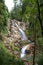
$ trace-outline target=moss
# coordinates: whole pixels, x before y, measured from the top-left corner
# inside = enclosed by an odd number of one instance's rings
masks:
[[[20,45],[21,43],[21,46],[27,45],[26,44],[29,42],[25,41],[21,41]]]
[[[19,51],[20,49],[18,47],[14,47],[14,50]]]
[[[20,59],[15,59],[17,58],[13,55],[11,55],[4,45],[2,41],[0,41],[0,65],[24,65],[23,61]]]

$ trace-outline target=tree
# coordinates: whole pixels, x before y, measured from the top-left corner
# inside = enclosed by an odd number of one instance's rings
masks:
[[[43,37],[43,28],[41,16],[40,7],[40,0],[37,0],[37,4],[38,12],[38,17],[41,27],[42,35]]]
[[[23,0],[23,5],[22,5],[22,12],[24,16],[23,16],[24,22],[26,18],[26,21],[27,21],[27,18],[30,23],[30,29],[31,30],[30,33],[29,33],[29,30],[28,33],[30,34],[30,38],[32,38],[34,40],[35,44],[34,44],[34,51],[33,51],[33,65],[35,65],[35,51],[36,51],[36,48],[35,47],[36,47],[36,38],[37,38],[37,41],[39,37],[41,37],[41,33],[43,37],[43,26],[42,26],[42,19],[41,18],[42,17],[42,14],[41,13],[43,13],[40,10],[42,10],[43,8],[40,8],[40,5],[39,5],[41,3],[40,0],[38,0],[36,1],[36,0]],[[39,29],[40,29],[40,30]],[[42,31],[42,32],[41,32]],[[31,32],[32,32],[32,33]],[[39,32],[39,33],[38,33]],[[30,33],[31,33],[31,34]],[[32,35],[31,35],[32,34]],[[32,37],[33,36],[33,37]]]
[[[16,19],[21,21],[21,6],[19,5],[17,5],[17,1],[14,1],[14,5],[15,4],[13,9],[12,10],[10,14],[11,18],[12,19]]]
[[[0,32],[3,30],[4,31],[6,27],[7,23],[8,16],[8,12],[5,5],[4,0],[0,0]]]

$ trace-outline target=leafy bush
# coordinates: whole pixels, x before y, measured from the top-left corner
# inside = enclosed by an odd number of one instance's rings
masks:
[[[42,37],[38,39],[38,43],[41,49],[42,48],[43,50],[43,38]]]
[[[5,5],[5,4],[4,0],[3,0],[1,1],[0,2],[0,31],[1,33],[3,29],[3,32],[6,28],[8,19],[8,10],[6,6]]]
[[[24,65],[23,61],[20,59],[16,59],[15,56],[10,54],[8,50],[7,50],[2,42],[0,42],[0,65]]]
[[[38,62],[38,65],[43,65],[43,57],[42,55]]]

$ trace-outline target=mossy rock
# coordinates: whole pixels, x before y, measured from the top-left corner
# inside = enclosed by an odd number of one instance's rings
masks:
[[[22,41],[20,42],[21,46],[25,46],[24,45],[28,44],[28,41]]]
[[[14,46],[14,50],[19,51],[20,49],[21,48],[15,47]]]
[[[18,58],[17,60],[15,56],[10,54],[6,47],[5,47],[3,42],[1,40],[0,42],[0,65],[24,65],[24,62],[20,59]]]

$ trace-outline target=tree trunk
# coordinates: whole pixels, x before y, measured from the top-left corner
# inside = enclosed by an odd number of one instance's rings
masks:
[[[12,21],[10,19],[10,29],[9,30],[12,35]]]
[[[37,21],[34,21],[34,27],[33,25],[34,35],[34,46],[33,50],[34,48],[33,53],[33,65],[35,65],[35,59],[36,53],[35,55],[36,49],[36,41],[37,37],[36,30],[36,23],[35,22]]]
[[[36,43],[35,41],[34,46],[33,57],[33,65],[35,65],[35,55],[36,47]]]
[[[43,29],[42,20],[40,14],[41,14],[40,9],[40,7],[39,0],[37,0],[37,4],[38,12],[38,18],[41,26],[41,30],[42,36],[43,38]]]

